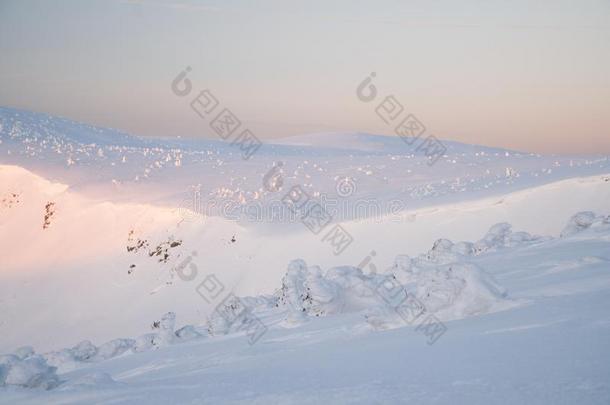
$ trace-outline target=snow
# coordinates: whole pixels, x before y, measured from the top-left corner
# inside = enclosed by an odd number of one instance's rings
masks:
[[[100,346],[96,357],[99,359],[104,360],[116,357],[135,347],[136,342],[132,339],[124,339],[118,338],[105,343]]]
[[[565,237],[570,236],[591,228],[597,230],[607,230],[610,226],[610,216],[594,215],[596,214],[588,210],[583,212],[580,212],[571,217],[568,223],[562,231],[560,236]]]
[[[609,398],[607,342],[610,337],[610,321],[605,314],[610,294],[610,235],[587,230],[575,237],[554,238],[538,244],[511,247],[470,257],[476,265],[485,269],[508,290],[510,298],[526,300],[527,304],[500,311],[446,322],[448,329],[434,345],[427,345],[426,338],[414,325],[392,326],[391,330],[371,330],[360,313],[314,318],[296,328],[287,328],[278,323],[256,344],[250,347],[242,334],[196,339],[141,353],[132,353],[111,359],[84,363],[81,368],[62,374],[63,384],[50,390],[8,390],[0,396],[2,402],[45,400],[72,403],[94,399],[121,403],[147,401],[158,404],[167,401],[193,402],[203,398],[211,402],[403,402],[474,403],[506,402],[525,403],[551,402],[606,403]],[[578,265],[560,273],[548,271],[571,262]]]
[[[182,327],[175,332],[176,337],[180,340],[182,341],[186,341],[194,339],[203,337],[204,335],[199,332],[193,325],[187,325]]]
[[[302,260],[291,261],[275,296],[245,297],[241,300],[271,328],[258,344],[248,345],[239,328],[226,328],[206,336],[220,316],[213,317],[200,326],[187,325],[174,332],[177,314],[166,312],[152,328],[156,331],[133,339],[115,339],[97,348],[87,340],[71,348],[38,356],[31,347],[22,347],[0,360],[5,385],[42,389],[31,391],[11,390],[4,393],[7,401],[41,398],[54,401],[81,401],[83,393],[122,402],[137,399],[161,403],[173,396],[189,402],[202,393],[218,401],[291,401],[295,399],[366,402],[381,398],[388,401],[425,400],[432,394],[437,402],[469,401],[484,403],[498,395],[513,401],[565,398],[599,404],[610,399],[610,386],[604,377],[609,359],[599,355],[610,336],[610,321],[603,316],[610,288],[610,228],[590,227],[570,236],[539,238],[525,237],[515,244],[510,225],[502,223],[494,225],[481,239],[493,248],[482,251],[454,249],[457,244],[445,239],[437,240],[429,251],[412,258],[400,254],[384,273],[368,272],[353,266],[332,267],[325,272],[317,266],[309,266]],[[447,328],[426,350],[427,335],[415,318],[410,322],[400,315],[400,306],[409,305],[402,297],[414,298],[423,305],[422,312],[436,315]],[[400,280],[401,296],[393,301],[379,293],[379,286],[390,280]],[[542,385],[535,377],[543,361],[556,372]],[[167,382],[151,397],[143,392],[161,378]],[[333,371],[321,373],[311,361],[323,358]],[[313,367],[319,372],[296,378],[295,362],[300,370]],[[520,372],[508,374],[501,364],[516,364]],[[349,391],[341,387],[344,380],[336,375],[351,375]],[[582,339],[586,346],[567,346],[571,339]],[[576,368],[567,366],[576,358],[588,360]],[[450,372],[439,373],[438,364],[451,365]],[[160,353],[161,363],[145,353]],[[381,369],[388,375],[384,379],[374,378]],[[483,355],[487,352],[495,352],[496,362]],[[254,386],[245,375],[258,375]],[[593,215],[603,223],[604,215]],[[339,359],[355,359],[347,363]],[[469,367],[476,360],[477,368]]]
[[[0,357],[0,386],[16,386],[26,388],[39,388],[48,390],[57,386],[60,382],[56,373],[56,368],[48,365],[45,359],[41,356],[31,353],[22,358],[18,357],[22,353],[13,355],[7,355]]]
[[[446,155],[432,167],[397,138],[355,133],[309,135],[268,142],[247,163],[228,145],[218,141],[143,139],[50,116],[0,107],[0,246],[4,247],[0,267],[0,354],[0,398],[0,403],[143,403],[270,403],[610,403],[609,363],[610,321],[606,312],[610,301],[610,164],[606,156],[548,156],[448,142]],[[320,202],[354,240],[342,254],[334,254],[331,246],[283,208],[282,196],[296,185]]]

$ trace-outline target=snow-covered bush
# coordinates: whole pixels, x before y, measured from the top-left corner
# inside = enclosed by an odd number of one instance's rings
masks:
[[[18,358],[22,360],[35,354],[34,349],[30,346],[24,346],[19,348],[14,351],[14,355],[18,357]]]
[[[560,234],[561,237],[566,237],[571,236],[588,229],[605,230],[610,229],[610,216],[597,215],[590,211],[583,211],[572,216]]]
[[[509,224],[496,224],[490,230],[483,239],[475,243],[461,241],[463,242],[454,243],[447,239],[439,239],[435,241],[431,249],[424,255],[420,255],[416,261],[431,263],[438,265],[447,264],[459,261],[463,261],[466,257],[481,253],[495,247],[501,247],[508,246],[507,242],[510,238],[511,233]]]
[[[176,316],[174,312],[169,312],[163,315],[159,323],[159,331],[155,343],[156,346],[167,345],[172,343],[175,338],[175,334],[174,330],[175,326],[175,320]]]
[[[512,232],[512,226],[508,223],[497,223],[491,227],[487,233],[478,241],[473,243],[465,241],[455,243],[447,239],[438,239],[433,245],[430,251],[424,255],[420,255],[415,261],[433,263],[439,265],[462,261],[470,256],[483,254],[483,253],[509,247],[515,247],[534,242],[538,242],[548,240],[548,237],[535,236],[525,232]],[[409,267],[411,259],[403,257],[402,262],[398,267]]]
[[[13,365],[22,360],[15,355],[11,354],[7,355],[0,355],[0,386],[4,386],[6,378],[11,367]]]
[[[452,249],[454,245],[453,242],[447,239],[439,239],[434,242],[432,249],[427,253],[427,259],[434,262],[439,263],[451,262],[455,260],[455,254]]]
[[[209,336],[216,336],[223,335],[229,333],[231,325],[227,321],[223,316],[220,316],[216,311],[208,317],[207,322],[207,328]]]
[[[10,368],[10,366],[6,364],[0,364],[0,387],[4,386],[6,377]]]
[[[76,361],[87,361],[95,357],[99,349],[89,341],[86,340],[81,342],[72,348],[71,351]]]
[[[143,352],[173,343],[177,336],[174,331],[176,314],[172,312],[168,312],[162,316],[160,320],[153,323],[153,328],[156,332],[143,334],[135,339],[115,339],[101,346],[97,350],[96,360],[102,360],[118,356],[128,351],[139,352]],[[87,353],[90,355],[95,347],[87,346],[83,341],[79,346],[83,353]]]
[[[149,333],[142,335],[136,339],[133,347],[133,351],[138,352],[143,352],[147,351],[171,344],[173,343],[176,337],[174,330],[175,324],[175,313],[169,312],[162,316],[161,320],[154,323],[154,329],[159,331],[155,333]]]
[[[76,360],[72,352],[70,349],[61,349],[63,350],[54,351],[49,353],[43,354],[48,364],[55,367],[62,372],[66,371],[75,366]]]
[[[305,282],[308,275],[308,271],[306,263],[302,260],[298,259],[290,262],[288,266],[287,271],[282,280],[282,285],[278,300],[278,304],[283,306],[294,312],[305,312],[310,300]]]
[[[47,388],[53,388],[55,379],[51,378],[55,373],[55,369],[49,368],[44,358],[35,354],[34,349],[30,346],[24,346],[15,350],[12,354],[4,355],[0,355],[0,386],[7,385],[19,385],[30,388],[40,387]]]
[[[57,367],[59,371],[67,371],[75,366],[79,362],[91,361],[98,353],[98,348],[89,341],[85,340],[71,348],[47,353],[44,356],[47,362],[52,366]]]
[[[278,306],[287,310],[289,316],[295,313],[305,316],[321,316],[375,309],[377,314],[394,314],[404,304],[409,296],[416,298],[424,306],[426,311],[447,319],[451,319],[480,314],[492,310],[495,304],[506,299],[507,293],[495,280],[476,265],[464,261],[461,254],[452,252],[453,243],[447,240],[439,240],[428,253],[412,260],[406,255],[397,256],[394,264],[385,274],[364,274],[359,268],[348,266],[333,267],[324,273],[316,266],[309,267],[301,260],[291,262],[286,273],[278,299]]]
[[[489,312],[495,304],[503,300],[507,295],[506,289],[502,287],[489,275],[479,267],[471,263],[455,263],[417,273],[414,279],[413,293],[424,305],[427,312],[433,313],[438,317],[445,319],[455,319]],[[411,292],[411,286],[407,285],[406,288]]]
[[[512,232],[506,242],[508,247],[519,246],[525,243],[540,240],[545,238],[533,236],[526,232]]]
[[[460,255],[467,256],[473,255],[475,251],[473,243],[469,242],[462,241],[462,242],[455,243],[451,248],[452,252]]]
[[[475,243],[473,247],[475,254],[480,254],[489,250],[493,250],[505,246],[507,239],[511,232],[511,225],[507,223],[500,223],[493,225],[483,238]]]
[[[572,216],[569,220],[567,224],[562,231],[560,235],[562,237],[567,237],[582,231],[588,228],[592,225],[596,218],[595,212],[587,211],[583,211],[585,212],[580,212]]]
[[[261,322],[254,313],[265,313],[275,307],[277,298],[263,295],[256,297],[238,297],[232,294],[222,302],[210,316],[207,323],[208,333],[209,336],[217,336],[231,333],[252,331],[256,329],[261,329]]]
[[[56,368],[48,365],[43,357],[33,354],[25,358],[21,359],[16,356],[8,359],[4,355],[6,363],[0,365],[2,369],[1,375],[3,375],[4,384],[9,385],[20,386],[26,388],[35,388],[50,389],[55,387],[59,384],[59,380],[56,374]]]
[[[424,304],[426,311],[445,318],[456,318],[484,313],[491,309],[494,304],[505,299],[507,295],[506,290],[502,287],[488,274],[479,267],[467,261],[467,256],[452,251],[454,245],[444,242],[435,244],[431,252],[413,259],[403,255],[396,257],[394,264],[388,271],[405,289],[407,293],[415,297]]]
[[[200,333],[196,330],[194,326],[190,325],[186,325],[175,332],[176,337],[182,341],[185,341],[197,338],[203,337],[204,335]]]
[[[411,258],[407,255],[400,255],[396,256],[392,267],[385,272],[392,274],[399,283],[403,284],[410,279],[411,273],[414,271],[413,266],[413,262]]]
[[[104,344],[99,347],[97,352],[96,359],[101,360],[109,359],[120,355],[131,349],[135,346],[135,340],[131,339],[114,339]]]
[[[283,279],[277,302],[278,307],[286,309],[291,317],[296,318],[299,314],[317,316],[357,311],[363,309],[369,305],[375,305],[377,301],[374,291],[374,275],[364,275],[361,269],[350,266],[342,266],[329,269],[324,275],[318,266],[313,266],[309,268],[303,260],[298,259],[291,262]]]
[[[158,334],[154,333],[148,333],[143,335],[142,335],[135,339],[135,343],[133,347],[133,352],[145,352],[154,349],[158,348],[160,344],[160,339]]]
[[[489,251],[493,251],[508,247],[516,247],[527,243],[543,241],[549,239],[545,237],[535,236],[525,232],[513,232],[511,224],[505,223],[499,223],[494,225],[493,225],[482,239],[473,244],[473,254],[478,255]]]
[[[176,315],[171,311],[162,316],[160,321],[154,323],[155,328],[159,332],[145,334],[135,339],[114,339],[102,345],[98,348],[89,341],[83,341],[73,347],[47,353],[43,356],[35,354],[34,350],[29,346],[25,346],[18,349],[12,354],[0,355],[0,386],[9,385],[16,385],[31,388],[41,387],[47,390],[60,384],[56,374],[57,370],[64,372],[79,366],[78,362],[101,361],[122,355],[127,352],[143,352],[171,344],[179,340],[183,341],[204,336],[192,326],[188,325],[174,332]],[[259,298],[252,298],[253,302],[268,302]],[[109,382],[114,381],[101,375],[102,380]]]

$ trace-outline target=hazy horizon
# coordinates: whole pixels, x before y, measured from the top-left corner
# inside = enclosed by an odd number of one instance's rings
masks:
[[[570,2],[467,2],[458,6],[452,2],[382,1],[373,5],[350,1],[294,3],[267,1],[255,5],[249,2],[124,0],[80,2],[7,1],[0,1],[0,106],[36,111],[145,136],[199,136],[218,140],[206,121],[195,114],[188,104],[200,90],[208,89],[261,139],[310,133],[355,131],[390,136],[394,131],[375,114],[375,108],[385,96],[392,95],[424,124],[428,133],[442,139],[539,153],[610,153],[610,3],[602,1]],[[364,103],[356,97],[356,88],[372,71],[379,96],[374,102]],[[188,66],[193,93],[183,99],[172,92],[171,83]]]

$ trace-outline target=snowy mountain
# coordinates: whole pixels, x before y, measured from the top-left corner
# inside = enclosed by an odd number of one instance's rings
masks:
[[[607,403],[610,399],[608,344],[610,331],[605,309],[610,302],[610,170],[608,156],[548,156],[442,141],[446,148],[435,162],[400,138],[363,134],[313,134],[266,142],[247,160],[236,145],[218,140],[141,138],[38,113],[0,108],[0,312],[0,369],[0,403],[31,402],[72,403],[95,402],[332,403],[513,403],[563,402]]]
[[[262,182],[273,167],[280,165],[285,183],[298,184],[311,195],[333,198],[338,196],[337,185],[341,179],[348,179],[353,189],[347,197],[344,193],[338,197],[348,200],[374,198],[381,201],[399,200],[403,206],[410,208],[499,194],[576,176],[608,173],[610,164],[607,156],[546,156],[443,141],[443,153],[435,156],[433,163],[424,150],[416,150],[417,143],[410,145],[401,138],[357,133],[306,135],[265,142],[250,159],[244,160],[237,145],[215,140],[146,139],[132,136],[113,130],[98,128],[43,114],[0,108],[0,154],[3,163],[18,165],[93,196],[133,201],[154,201],[170,204],[180,203],[195,186],[204,205],[214,201],[219,205],[229,202],[261,204],[277,203],[277,196],[267,190]],[[345,219],[355,217],[348,212]],[[104,192],[109,187],[112,194]]]

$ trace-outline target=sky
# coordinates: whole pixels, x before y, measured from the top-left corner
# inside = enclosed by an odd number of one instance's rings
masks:
[[[212,117],[199,117],[189,105],[205,88],[260,139],[316,132],[354,131],[393,135],[397,121],[385,122],[376,112],[388,95],[401,105],[391,117],[413,114],[431,135],[443,139],[543,153],[610,153],[610,0],[574,0],[504,1],[380,0],[376,1],[336,0],[221,1],[153,0],[56,1],[0,0],[0,105],[48,113],[145,136],[217,137],[208,125]],[[187,67],[192,90],[187,96],[177,96],[171,83]],[[372,72],[376,98],[365,103],[357,95],[357,88]]]

